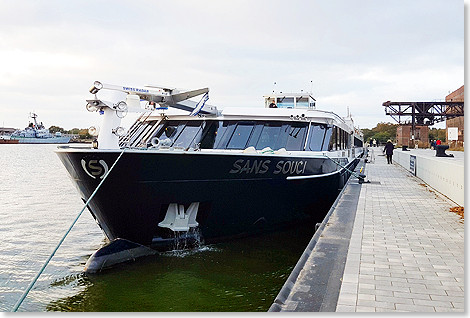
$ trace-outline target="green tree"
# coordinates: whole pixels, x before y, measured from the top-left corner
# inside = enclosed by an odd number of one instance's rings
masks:
[[[446,140],[446,133],[445,129],[442,129],[432,128],[429,132],[428,138],[431,140],[435,140],[439,139],[443,142],[447,141]]]
[[[378,123],[375,127],[371,129],[363,128],[362,131],[364,135],[364,140],[365,142],[369,142],[370,138],[375,139],[376,139],[377,142],[382,143],[386,142],[388,139],[395,140],[398,124],[386,123]]]
[[[84,128],[86,129],[80,129],[78,133],[79,135],[79,139],[91,139],[92,137],[88,132],[88,128]]]
[[[53,134],[57,132],[63,133],[67,133],[66,130],[61,127],[56,126],[53,126],[49,127],[49,132]]]
[[[375,133],[375,132],[371,130],[373,129],[371,129],[365,128],[361,129],[364,135],[364,141],[367,142],[370,140]]]

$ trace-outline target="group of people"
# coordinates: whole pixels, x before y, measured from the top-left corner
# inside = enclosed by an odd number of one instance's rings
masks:
[[[440,139],[436,139],[438,140],[432,140],[431,143],[431,149],[433,149],[434,150],[437,145],[441,145],[441,143]]]
[[[387,157],[387,164],[392,164],[392,158],[393,154],[394,146],[390,139],[389,139],[386,144],[383,150],[383,152]],[[431,143],[431,149],[433,149],[434,150],[436,146],[441,145],[441,140],[437,139],[438,140],[432,140]],[[376,146],[376,140],[371,138],[369,142],[370,146]]]

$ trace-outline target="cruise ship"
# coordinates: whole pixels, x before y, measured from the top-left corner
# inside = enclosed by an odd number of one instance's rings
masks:
[[[322,221],[330,207],[347,181],[364,152],[362,132],[355,127],[351,117],[342,118],[334,113],[316,108],[316,101],[311,93],[273,93],[264,96],[264,104],[257,107],[227,107],[223,109],[207,104],[209,89],[188,90],[150,85],[139,87],[112,85],[95,82],[89,90],[95,97],[86,101],[87,110],[103,114],[103,122],[100,128],[92,127],[89,132],[98,136],[90,148],[61,146],[56,151],[84,201],[89,201],[88,208],[109,241],[109,245],[96,252],[86,265],[88,272],[97,271],[106,266],[144,254],[173,248],[178,240],[195,240],[213,243],[274,230],[304,222],[311,222],[312,226]],[[125,100],[107,101],[99,99],[99,93],[105,90],[125,92]],[[129,112],[137,112],[141,115],[129,129],[121,128],[121,119]],[[201,96],[199,103],[190,99]]]

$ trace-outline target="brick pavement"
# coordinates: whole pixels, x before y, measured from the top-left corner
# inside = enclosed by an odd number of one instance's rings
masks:
[[[336,312],[464,312],[464,222],[459,216],[449,211],[454,204],[435,192],[398,165],[388,165],[384,156],[379,155],[380,150],[372,149],[376,152],[373,156],[375,161],[366,165],[367,178],[373,182],[362,185],[339,296],[336,308]]]

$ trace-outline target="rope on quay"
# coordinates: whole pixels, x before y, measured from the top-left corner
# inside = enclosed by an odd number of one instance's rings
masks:
[[[84,206],[70,226],[49,257],[42,267],[23,294],[17,302],[11,311],[12,312],[16,312],[32,288],[39,278],[42,273],[61,245],[78,220],[81,215],[92,199],[97,192],[100,187],[111,172],[127,148],[124,148],[115,161],[111,167],[108,172],[103,178],[89,198],[86,202]]]

